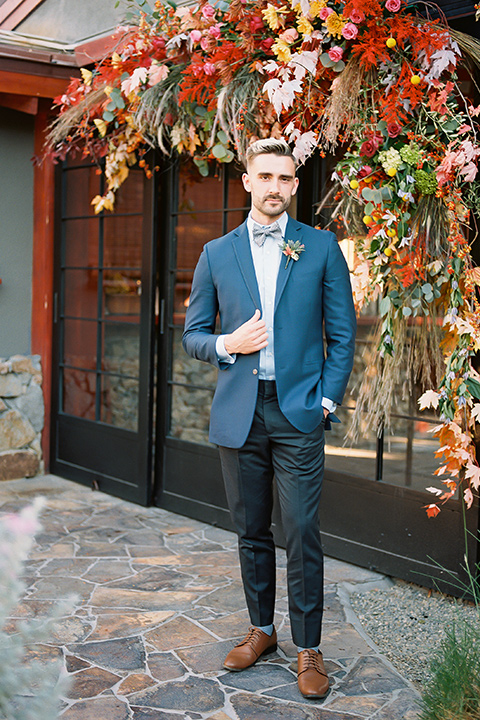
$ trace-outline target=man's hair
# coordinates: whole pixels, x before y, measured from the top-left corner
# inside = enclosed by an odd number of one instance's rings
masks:
[[[248,165],[253,159],[259,155],[268,154],[272,154],[280,156],[290,157],[296,166],[296,162],[292,151],[288,144],[283,139],[269,138],[257,140],[248,147],[245,156],[245,166],[248,167]]]

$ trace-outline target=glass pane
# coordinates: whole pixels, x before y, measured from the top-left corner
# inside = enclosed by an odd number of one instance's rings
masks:
[[[433,472],[439,467],[439,461],[434,454],[438,447],[438,442],[428,431],[432,428],[431,424],[419,418],[414,420],[398,418],[394,418],[392,422],[392,433],[385,437],[383,473],[383,480],[391,484],[409,487],[421,491],[432,484],[441,487],[438,480],[433,476]]]
[[[106,322],[103,326],[103,347],[102,370],[135,377],[139,377],[140,345],[140,325],[114,323]]]
[[[145,179],[144,170],[137,168],[130,169],[127,181],[120,187],[116,194],[115,209],[116,213],[143,213],[143,194]],[[105,215],[106,218],[112,217]]]
[[[104,318],[119,320],[126,322],[140,322],[141,296],[141,274],[140,270],[123,270],[121,271],[105,271],[103,275],[104,309]]]
[[[375,433],[367,428],[364,428],[364,432],[353,445],[345,436],[351,423],[353,411],[342,405],[335,413],[342,423],[332,423],[331,430],[325,433],[325,467],[330,470],[368,479],[375,480],[376,470],[376,460],[377,438]]]
[[[77,217],[94,216],[94,209],[92,205],[92,200],[96,195],[101,194],[100,187],[100,178],[96,166],[90,165],[90,166],[67,170],[64,175],[65,179],[66,187],[64,195],[65,199],[65,217]]]
[[[97,353],[97,323],[92,321],[84,320],[64,319],[64,364],[71,365],[81,368],[90,369],[96,369]]]
[[[115,376],[103,375],[101,379],[101,399],[100,418],[102,422],[128,430],[137,431],[138,414],[139,386],[138,381],[133,379]]]
[[[179,174],[179,197],[178,212],[191,212],[197,210],[221,210],[223,206],[223,182],[220,174],[216,177],[209,177],[203,178],[199,173],[197,167],[190,162],[186,162],[181,166]]]
[[[104,218],[104,252],[103,263],[104,267],[141,267],[142,239],[142,233],[143,219],[141,215],[126,217],[116,217],[114,214]]]
[[[64,264],[67,266],[79,266],[94,267],[98,266],[98,237],[99,223],[98,219],[85,219],[65,220],[63,225],[64,239]]]
[[[92,372],[85,372],[68,368],[64,368],[62,381],[63,395],[63,412],[78,417],[95,421],[95,402],[96,374]]]
[[[65,289],[64,308],[64,314],[68,316],[92,318],[97,317],[98,303],[98,271],[89,269],[82,270],[74,269],[67,269],[63,271],[64,273],[64,285]]]
[[[204,445],[209,445],[208,434],[210,409],[213,396],[213,392],[174,385],[172,389],[171,423],[170,436],[183,440]]]
[[[250,207],[250,194],[244,189],[241,177],[243,173],[243,170],[236,168],[229,164],[228,196],[228,208],[235,208]]]
[[[223,234],[223,217],[221,212],[216,213],[204,213],[184,215],[178,217],[176,230],[177,244],[177,267],[184,269],[194,269],[204,245],[212,239],[219,237]],[[221,186],[218,191],[221,192]]]
[[[183,328],[185,317],[186,309],[188,306],[193,276],[193,271],[181,271],[176,273],[176,278],[174,296],[174,312],[173,321],[175,325],[181,325]]]
[[[235,211],[227,213],[227,232],[231,231],[240,225],[246,218],[248,211]]]
[[[172,379],[176,382],[208,388],[214,388],[216,385],[218,369],[213,366],[190,357],[183,349],[181,342],[183,332],[181,328],[175,328],[173,332],[173,358]]]

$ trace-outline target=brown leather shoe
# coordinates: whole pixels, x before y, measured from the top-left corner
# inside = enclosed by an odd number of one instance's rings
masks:
[[[298,687],[303,696],[309,698],[322,698],[327,695],[329,688],[329,680],[325,668],[323,660],[322,653],[312,649],[307,649],[298,653]]]
[[[231,671],[241,671],[254,664],[260,656],[274,651],[277,647],[277,637],[275,627],[271,636],[257,628],[251,627],[245,639],[233,648],[228,654],[224,663],[224,668]]]

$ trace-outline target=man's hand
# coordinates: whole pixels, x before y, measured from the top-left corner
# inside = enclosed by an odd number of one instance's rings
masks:
[[[250,354],[258,351],[264,348],[268,345],[268,336],[265,323],[260,317],[261,315],[260,310],[257,309],[252,317],[238,328],[232,333],[225,336],[224,340],[225,350],[231,355],[238,353],[243,354]]]
[[[324,407],[323,410],[324,414],[324,418],[328,418],[326,417],[330,414],[329,413],[328,409]]]

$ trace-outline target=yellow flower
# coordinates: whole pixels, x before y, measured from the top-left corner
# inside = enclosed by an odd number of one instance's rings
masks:
[[[341,13],[340,15],[334,12],[329,15],[324,23],[330,35],[340,38],[342,37],[342,28],[346,25],[346,21],[343,15]]]
[[[80,72],[84,83],[85,85],[90,86],[92,82],[93,73],[85,68],[80,68]]]
[[[285,13],[287,10],[287,6],[282,6],[281,8],[277,8],[269,3],[268,2],[267,8],[261,11],[264,18],[271,30],[277,30],[282,24],[279,14]]]
[[[103,119],[95,118],[93,121],[98,130],[100,137],[104,137],[106,133],[107,129],[107,124]]]
[[[111,59],[112,63],[112,66],[115,68],[119,67],[122,63],[122,59],[120,55],[116,52],[113,52]]]
[[[281,39],[277,39],[271,48],[279,60],[282,62],[288,63],[291,59],[291,52],[288,43]]]
[[[324,0],[313,0],[310,5],[309,13],[308,13],[310,17],[315,18],[319,15],[321,9],[322,9],[327,6],[326,5],[326,1]]]
[[[301,16],[297,22],[297,27],[299,32],[304,36],[310,36],[313,31],[313,27],[311,23],[307,19],[305,16]]]

